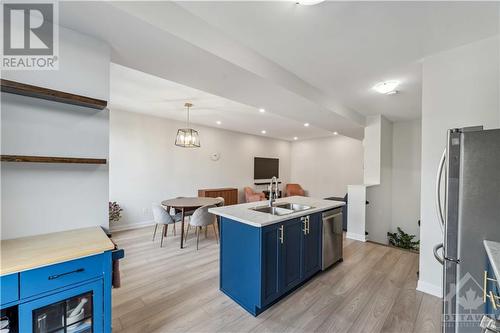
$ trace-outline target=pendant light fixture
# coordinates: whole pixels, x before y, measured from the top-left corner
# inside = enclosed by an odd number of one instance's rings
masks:
[[[190,120],[189,116],[190,108],[194,105],[191,103],[186,103],[184,105],[187,109],[187,124],[186,128],[182,128],[178,130],[175,142],[175,145],[180,147],[187,148],[196,148],[200,147],[200,143],[199,136],[198,132],[190,127]]]

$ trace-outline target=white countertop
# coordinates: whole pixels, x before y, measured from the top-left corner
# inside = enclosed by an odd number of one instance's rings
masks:
[[[250,209],[256,207],[267,206],[269,201],[268,200],[256,202],[212,208],[208,210],[211,213],[253,226],[257,227],[261,227],[298,217],[339,207],[344,206],[346,202],[319,199],[315,198],[298,196],[294,196],[277,199],[276,203],[293,203],[310,206],[314,208],[281,216],[260,212]]]
[[[488,256],[498,284],[500,289],[500,242],[490,241],[484,240],[484,245]]]

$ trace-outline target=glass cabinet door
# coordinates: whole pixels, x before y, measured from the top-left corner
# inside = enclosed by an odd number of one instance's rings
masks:
[[[26,303],[20,305],[19,312],[21,332],[46,333],[98,333],[102,332],[103,322],[103,296],[102,281],[95,282],[44,297],[37,300]]]

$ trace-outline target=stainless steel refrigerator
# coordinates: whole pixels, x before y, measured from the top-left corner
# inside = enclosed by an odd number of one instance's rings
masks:
[[[500,129],[484,130],[480,127],[448,130],[447,146],[441,160],[436,183],[437,209],[444,237],[443,243],[434,246],[434,256],[444,266],[443,283],[443,332],[480,332],[479,323],[485,311],[483,299],[483,279],[486,262],[486,255],[482,240],[500,241]]]

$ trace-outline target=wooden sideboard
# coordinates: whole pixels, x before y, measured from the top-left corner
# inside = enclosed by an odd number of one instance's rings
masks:
[[[217,188],[215,189],[199,189],[198,192],[198,196],[201,197],[212,197],[214,198],[219,197],[223,197],[225,201],[225,205],[231,205],[238,204],[238,189],[236,188]]]

